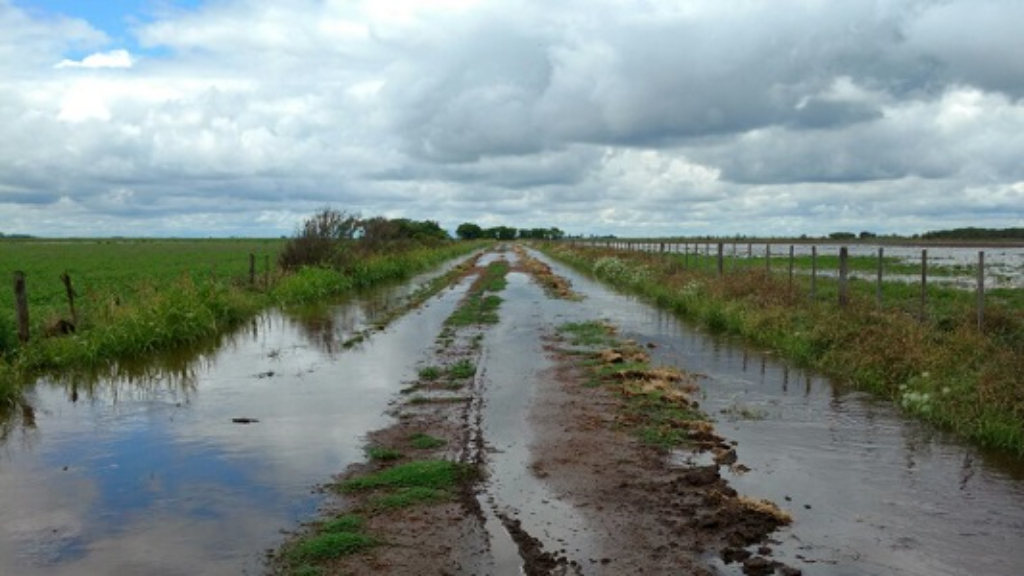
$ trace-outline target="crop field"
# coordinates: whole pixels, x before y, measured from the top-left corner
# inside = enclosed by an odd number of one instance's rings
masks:
[[[140,240],[7,240],[0,243],[0,270],[8,280],[16,270],[25,273],[33,333],[39,333],[59,318],[70,319],[67,293],[60,277],[67,272],[74,288],[79,316],[86,324],[94,319],[97,310],[112,303],[127,305],[149,296],[152,290],[182,282],[242,284],[247,282],[250,262],[249,255],[255,254],[261,282],[268,258],[273,266],[284,241],[279,239]],[[8,343],[14,335],[15,298],[12,286],[9,282],[7,288],[0,291],[0,325],[5,330],[0,342]]]

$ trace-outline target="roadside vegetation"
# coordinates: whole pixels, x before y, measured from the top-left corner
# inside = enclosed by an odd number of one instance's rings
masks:
[[[848,305],[840,307],[836,282],[818,277],[815,298],[810,298],[809,278],[767,274],[763,265],[757,269],[729,268],[720,276],[710,264],[684,266],[683,255],[617,251],[549,243],[542,247],[551,256],[590,273],[620,289],[634,293],[715,333],[736,335],[753,344],[771,348],[792,361],[894,401],[905,411],[980,444],[1024,455],[1024,339],[1024,312],[1014,294],[996,295],[986,306],[983,326],[978,329],[974,294],[950,288],[929,287],[926,316],[922,321],[918,304],[919,289],[894,282],[884,284],[883,307],[877,306],[874,283],[853,281]]]
[[[376,218],[362,219],[326,208],[309,219],[291,239],[254,239],[156,240],[144,239],[72,240],[0,239],[0,262],[9,275],[17,270],[25,273],[28,297],[30,340],[24,344],[19,340],[14,292],[10,289],[0,291],[0,404],[16,403],[22,387],[43,373],[94,369],[165,350],[206,340],[235,327],[271,306],[295,306],[327,301],[353,291],[391,281],[398,281],[481,247],[480,242],[452,242],[436,223]],[[62,278],[65,273],[70,280],[72,299]]]

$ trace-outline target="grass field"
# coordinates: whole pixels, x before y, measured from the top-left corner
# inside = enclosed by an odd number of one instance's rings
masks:
[[[369,253],[342,270],[310,267],[285,275],[278,268],[277,259],[286,239],[120,240],[0,240],[0,271],[11,279],[15,270],[25,273],[30,313],[31,340],[26,346],[18,340],[13,281],[0,294],[0,403],[13,401],[20,387],[41,372],[94,367],[207,338],[242,322],[268,306],[302,304],[325,300],[357,288],[408,277],[475,248],[475,243],[445,243],[393,252]],[[75,335],[50,338],[47,334],[58,320],[74,321]],[[61,274],[69,274],[75,293],[75,313],[73,318]],[[255,256],[255,275],[250,278],[250,254]]]

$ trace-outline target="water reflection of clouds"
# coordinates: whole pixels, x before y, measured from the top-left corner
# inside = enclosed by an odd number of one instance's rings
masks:
[[[323,332],[338,333],[337,325],[352,326],[384,309],[343,307],[313,329],[275,310],[189,355],[169,355],[146,367],[41,382],[29,394],[38,414],[37,442],[32,447],[5,445],[11,454],[0,474],[0,572],[26,574],[194,573],[238,574],[240,558],[251,554],[257,567],[261,551],[281,538],[278,531],[311,514],[318,498],[309,489],[362,457],[363,435],[383,424],[389,399],[415,374],[416,360],[429,348],[460,294],[449,290],[417,314],[400,319],[394,329],[376,334],[366,345],[342,352],[324,344]],[[231,422],[238,416],[260,420],[247,426]]]

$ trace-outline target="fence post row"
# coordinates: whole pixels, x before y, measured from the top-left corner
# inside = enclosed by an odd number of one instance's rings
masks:
[[[718,276],[723,276],[726,268],[726,251],[724,242],[716,242],[717,252],[715,263],[711,264],[711,243],[705,240],[703,254],[700,242],[694,242],[692,253],[688,242],[635,243],[631,241],[594,241],[589,244],[594,247],[603,245],[608,248],[624,250],[638,250],[678,255],[681,247],[683,269],[689,269],[691,253],[694,258],[694,269],[699,270],[705,269],[704,262],[705,256],[709,260],[708,267],[715,266]],[[979,250],[976,273],[976,324],[980,331],[984,326],[986,287],[985,269],[986,263],[985,252]],[[850,301],[850,283],[849,248],[843,245],[839,250],[838,299],[840,307],[847,307]],[[18,303],[19,337],[23,342],[29,339],[27,297],[24,293],[25,281],[23,272],[15,272],[15,287]],[[927,321],[929,260],[927,249],[921,249],[920,283],[918,319],[921,323]],[[885,247],[879,247],[877,252],[875,300],[879,308],[884,307]],[[810,298],[813,302],[818,297],[819,255],[818,246],[812,245],[810,249],[811,262],[810,281]],[[789,245],[788,277],[790,290],[795,286],[795,245]],[[66,273],[61,277],[65,284],[72,316],[77,321],[70,277]],[[765,267],[768,274],[772,272],[772,245],[768,242],[765,246]],[[740,266],[739,242],[732,241],[733,270]],[[255,265],[255,255],[250,253],[250,283],[254,283]],[[746,258],[748,262],[753,260],[753,243],[747,242]],[[269,287],[269,256],[265,256],[268,277],[265,281]]]

